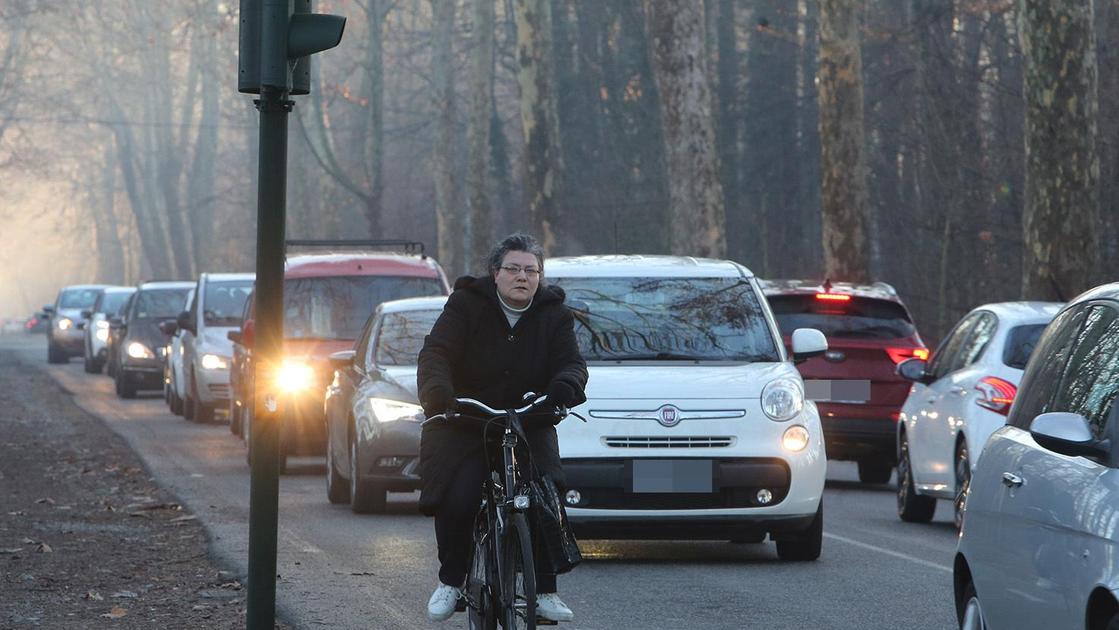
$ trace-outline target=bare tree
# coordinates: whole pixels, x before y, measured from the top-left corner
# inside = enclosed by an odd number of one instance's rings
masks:
[[[469,251],[476,256],[488,250],[492,243],[493,234],[492,205],[490,195],[490,155],[492,119],[494,115],[494,43],[495,11],[494,0],[474,0],[471,62],[469,76],[469,95],[470,101],[467,131],[468,156],[466,180],[469,209]],[[468,265],[474,261],[464,260]]]
[[[862,283],[870,279],[871,247],[869,240],[870,209],[866,176],[865,141],[863,109],[862,65],[859,30],[859,0],[821,0],[819,25],[818,92],[821,157],[821,201],[823,244],[827,277]]]
[[[1024,92],[1026,103],[1025,147],[1026,153],[1026,201],[1024,217],[1025,259],[1023,263],[1022,291],[1025,298],[1067,301],[1099,277],[1099,159],[1095,143],[1098,126],[1098,78],[1093,4],[1082,0],[1019,0],[1019,34],[1025,62]]]
[[[464,242],[458,188],[455,169],[456,144],[455,121],[455,102],[452,60],[455,13],[455,0],[432,0],[433,27],[432,32],[432,71],[434,95],[433,101],[437,128],[437,138],[432,150],[436,205],[436,227],[438,247],[438,257],[444,267],[454,275],[464,272],[465,266],[462,259]]]
[[[707,74],[703,4],[670,0],[646,0],[647,22],[652,45],[653,66],[660,98],[669,188],[669,230],[674,235],[670,243],[671,253],[720,258],[725,257],[726,247],[724,202],[712,112],[712,99]]]

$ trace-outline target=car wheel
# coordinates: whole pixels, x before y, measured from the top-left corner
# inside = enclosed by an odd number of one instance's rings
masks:
[[[53,342],[48,342],[48,363],[53,364],[60,364],[68,362],[68,357],[62,349],[57,347]]]
[[[954,518],[957,532],[961,531],[966,507],[966,501],[971,479],[971,472],[969,454],[966,440],[961,439],[957,445],[955,459],[955,470],[956,492],[954,499]]]
[[[1108,623],[1104,628],[1104,630],[1119,630],[1119,612],[1116,612],[1110,619]]]
[[[198,393],[196,378],[192,370],[191,376],[189,380],[190,384],[190,396],[194,402],[194,421],[201,423],[208,423],[212,421],[214,416],[214,409],[201,402]]]
[[[172,381],[169,385],[169,406],[173,414],[182,416],[184,412],[184,406],[183,399],[177,395],[177,389],[173,375],[172,377]]]
[[[93,374],[100,372],[100,366],[96,364],[96,360],[88,355],[83,356],[83,368],[86,373]]]
[[[859,479],[862,483],[871,484],[883,484],[888,483],[893,471],[893,466],[886,462],[862,460],[858,462],[858,473]]]
[[[917,494],[912,478],[911,465],[908,448],[908,442],[906,434],[902,433],[899,444],[897,495],[897,512],[900,519],[907,522],[928,523],[934,516],[936,505],[936,498]]]
[[[137,389],[130,376],[123,369],[118,369],[115,378],[115,390],[119,398],[128,399],[132,399],[136,397]]]
[[[359,514],[382,513],[386,511],[387,505],[387,491],[370,482],[362,482],[358,473],[360,469],[357,444],[357,439],[350,440],[350,498],[351,510],[355,513]]]
[[[349,502],[350,498],[350,491],[349,482],[342,477],[338,469],[333,447],[331,446],[332,442],[328,434],[328,441],[326,451],[326,464],[327,471],[326,478],[328,499],[331,504],[344,504]]]
[[[986,626],[982,611],[982,608],[973,582],[969,580],[965,586],[963,592],[961,606],[958,607],[959,623],[960,630],[986,630]],[[1109,625],[1109,629],[1113,626]]]
[[[196,400],[192,395],[192,391],[193,387],[190,382],[191,381],[190,377],[186,377],[188,381],[187,387],[185,389],[183,401],[183,417],[187,420],[193,421],[195,419],[196,409]]]
[[[823,506],[821,501],[814,519],[805,531],[791,538],[778,539],[776,545],[778,557],[784,561],[813,561],[818,559],[822,550],[822,538]]]

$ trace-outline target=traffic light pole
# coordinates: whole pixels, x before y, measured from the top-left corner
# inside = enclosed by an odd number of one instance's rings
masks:
[[[253,351],[256,372],[251,433],[251,488],[250,492],[247,626],[248,630],[270,630],[274,629],[277,550],[280,437],[282,402],[275,386],[276,368],[282,363],[283,341],[283,293],[288,115],[293,105],[286,89],[262,86],[257,104],[260,117],[256,282],[255,295],[255,339]]]

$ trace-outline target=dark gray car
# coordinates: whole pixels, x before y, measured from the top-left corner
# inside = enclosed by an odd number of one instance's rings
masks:
[[[110,320],[110,328],[116,330],[117,341],[114,345],[116,368],[114,372],[116,392],[121,398],[134,398],[138,389],[163,389],[163,355],[166,351],[168,336],[160,330],[159,325],[162,321],[173,320],[185,308],[188,293],[194,286],[194,282],[149,282],[141,284],[130,298],[123,317],[115,317]]]

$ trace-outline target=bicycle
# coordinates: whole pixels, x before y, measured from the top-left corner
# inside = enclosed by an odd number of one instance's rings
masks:
[[[534,630],[537,625],[555,625],[555,622],[537,618],[535,571],[532,536],[526,514],[531,505],[528,486],[516,457],[516,445],[525,437],[521,419],[525,415],[544,416],[561,419],[569,415],[566,409],[545,408],[547,397],[525,394],[525,400],[536,398],[520,409],[496,410],[474,399],[457,399],[459,409],[478,413],[452,412],[431,417],[427,422],[462,419],[477,421],[488,434],[491,428],[501,429],[502,466],[500,470],[493,470],[483,486],[482,502],[475,525],[474,542],[468,577],[459,605],[468,612],[469,627],[473,630],[495,630],[499,623],[506,630]]]

